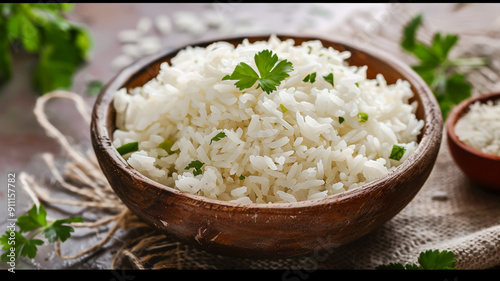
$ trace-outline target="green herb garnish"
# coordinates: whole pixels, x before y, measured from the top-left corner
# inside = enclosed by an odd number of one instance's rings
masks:
[[[191,162],[185,167],[185,170],[190,170],[188,169],[194,168],[193,173],[194,176],[201,174],[202,174],[202,172],[201,168],[204,164],[204,163],[198,160],[195,160]]]
[[[64,14],[71,10],[74,4],[52,2],[54,3],[0,3],[0,11],[2,15],[0,19],[0,83],[9,81],[12,76],[12,62],[11,51],[18,52],[23,49],[29,53],[37,54],[38,63],[34,70],[33,81],[35,89],[41,94],[57,89],[69,89],[72,84],[72,79],[79,67],[88,60],[90,48],[92,44],[90,34],[85,28],[66,19]]]
[[[227,75],[222,78],[222,80],[239,80],[234,84],[241,90],[252,87],[257,81],[258,83],[257,88],[261,88],[268,94],[275,90],[277,86],[279,86],[283,80],[289,76],[288,72],[294,71],[292,63],[286,60],[282,60],[278,62],[278,56],[267,49],[257,53],[254,57],[254,60],[260,75],[260,77],[251,66],[243,62],[239,63],[231,75]]]
[[[133,152],[138,151],[138,142],[132,142],[123,145],[118,148],[117,149],[117,150],[121,156],[122,156],[129,153]]]
[[[0,244],[2,245],[2,249],[8,251],[1,256],[2,262],[7,262],[11,257],[11,253],[14,253],[15,257],[21,256],[30,258],[34,258],[37,253],[37,246],[43,245],[45,241],[33,238],[39,234],[43,234],[51,244],[59,240],[62,242],[66,241],[74,231],[73,227],[66,225],[75,222],[80,222],[84,221],[81,217],[77,217],[58,220],[48,223],[46,217],[47,214],[42,204],[38,209],[35,204],[27,213],[27,215],[18,216],[16,224],[19,228],[19,232],[13,228],[6,231],[6,233],[0,237]],[[27,232],[34,232],[33,234],[27,237],[22,235]]]
[[[210,142],[210,144],[214,141],[218,141],[223,138],[226,137],[226,133],[222,131],[223,132],[220,132],[213,137]]]
[[[283,114],[287,112],[289,110],[282,104],[280,104],[280,107]]]
[[[163,149],[170,155],[174,153],[176,153],[175,152],[171,150],[172,146],[174,145],[174,141],[167,139],[165,139],[158,147]]]
[[[488,61],[484,58],[478,58],[474,57],[468,58],[458,58],[452,59],[448,58],[451,49],[455,46],[459,39],[459,36],[455,34],[449,34],[435,33],[432,40],[431,44],[427,45],[417,39],[417,32],[422,23],[422,15],[418,14],[404,28],[401,44],[402,48],[413,55],[419,60],[418,64],[411,66],[423,79],[433,92],[441,108],[443,118],[446,119],[452,107],[467,98],[471,96],[472,85],[466,79],[464,74],[455,72],[453,68],[459,66],[467,66],[474,67],[486,65]]]
[[[406,148],[402,146],[397,145],[393,145],[393,147],[390,155],[389,158],[397,161],[401,161],[400,160],[403,156],[406,150]]]
[[[429,250],[420,253],[418,260],[419,265],[415,264],[409,264],[403,265],[400,263],[392,263],[385,265],[378,266],[376,269],[381,270],[445,270],[455,270],[456,257],[454,253],[446,250],[442,251],[436,250]]]
[[[368,115],[367,113],[363,112],[359,112],[358,114],[359,120],[360,118],[359,122],[364,122],[368,121],[369,116]]]
[[[245,176],[241,175],[239,176],[239,180],[244,180],[245,178]]]
[[[87,83],[87,85],[86,94],[90,96],[94,96],[99,94],[104,86],[104,84],[102,81],[98,80],[93,80]]]
[[[334,78],[333,73],[329,73],[328,75],[322,77],[326,80],[324,81],[326,81],[332,85],[333,87],[334,85]]]
[[[316,76],[316,72],[314,72],[312,73],[307,75],[303,80],[303,82],[307,82],[314,83],[315,81]]]
[[[342,116],[338,117],[338,121],[340,125],[341,124],[345,121],[344,117],[340,117]]]

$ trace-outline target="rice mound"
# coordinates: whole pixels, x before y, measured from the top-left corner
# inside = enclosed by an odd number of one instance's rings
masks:
[[[324,47],[318,39],[295,46],[292,39],[282,41],[274,34],[268,40],[251,43],[246,39],[236,47],[227,42],[216,42],[204,48],[190,46],[180,50],[170,63],[163,63],[158,76],[140,87],[128,91],[124,88],[117,91],[114,101],[117,129],[113,135],[113,145],[117,148],[127,143],[139,142],[139,150],[123,156],[133,168],[155,181],[182,191],[215,199],[243,203],[285,203],[316,199],[357,188],[387,174],[408,158],[417,148],[417,138],[424,124],[423,120],[418,120],[415,115],[417,103],[408,103],[413,94],[408,81],[400,80],[389,86],[381,73],[374,79],[366,79],[366,67],[348,66],[345,61],[351,54]],[[293,62],[293,72],[270,94],[255,86],[240,91],[234,84],[234,80],[221,80],[226,75],[230,75],[240,62],[244,62],[256,69],[254,54],[268,48],[282,60]],[[407,148],[399,162],[389,158],[394,144]],[[193,160],[203,161],[202,174],[194,176],[193,169],[184,169]],[[170,154],[158,146],[167,139],[174,142]],[[303,82],[304,77],[313,72],[317,73],[316,82]],[[334,76],[334,86],[321,77],[332,72]],[[368,113],[368,120],[360,123],[359,112]],[[222,131],[227,135],[216,142],[211,139]]]
[[[468,112],[458,120],[455,126],[455,133],[461,142],[486,154],[497,156],[500,156],[500,100],[495,102],[490,100],[485,103],[476,102],[471,105]]]

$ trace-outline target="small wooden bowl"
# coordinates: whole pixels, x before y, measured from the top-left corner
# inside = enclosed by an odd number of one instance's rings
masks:
[[[362,187],[320,199],[286,204],[241,204],[210,199],[200,196],[185,193],[150,180],[128,165],[112,145],[112,134],[115,129],[115,113],[112,103],[116,91],[123,87],[131,88],[140,86],[157,75],[161,62],[168,62],[180,49],[161,53],[153,57],[141,60],[124,69],[106,85],[96,100],[92,115],[91,134],[93,147],[100,165],[116,194],[133,213],[153,227],[172,237],[211,252],[242,257],[288,257],[310,254],[317,250],[335,247],[351,242],[371,232],[395,216],[413,199],[428,177],[436,160],[441,141],[443,124],[440,109],[432,93],[423,80],[408,66],[379,51],[365,48],[339,40],[333,41],[319,38],[278,35],[281,40],[292,38],[297,45],[310,40],[321,40],[324,46],[351,52],[350,65],[368,65],[368,79],[374,79],[377,73],[382,73],[389,84],[401,79],[409,81],[416,96],[410,101],[418,101],[417,117],[426,121],[419,139],[419,146],[412,156],[389,174]],[[244,36],[194,44],[204,47],[215,41],[226,41],[236,45],[242,42]],[[269,35],[248,37],[250,42],[269,40]]]
[[[486,154],[466,144],[459,140],[455,133],[455,126],[458,120],[468,112],[472,104],[476,102],[486,103],[488,100],[494,101],[500,99],[500,92],[473,96],[463,101],[455,107],[450,113],[446,121],[446,125],[447,143],[451,154],[458,167],[474,182],[480,186],[492,190],[500,191],[500,156]]]

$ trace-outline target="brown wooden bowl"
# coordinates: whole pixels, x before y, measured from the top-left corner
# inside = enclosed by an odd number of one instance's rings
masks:
[[[486,103],[488,100],[494,101],[500,99],[500,92],[491,93],[473,96],[463,101],[455,107],[450,113],[446,121],[446,125],[447,143],[451,154],[456,164],[472,181],[485,188],[492,190],[500,191],[500,156],[486,154],[460,141],[456,135],[454,129],[457,121],[469,111],[471,105],[476,102]]]
[[[162,185],[144,176],[128,165],[112,145],[112,134],[115,129],[115,113],[112,103],[116,91],[123,87],[131,88],[143,85],[158,74],[160,64],[171,59],[179,50],[169,51],[139,61],[126,68],[106,85],[96,100],[92,115],[91,134],[93,147],[101,168],[117,195],[130,210],[146,223],[172,237],[211,252],[241,257],[289,257],[310,254],[316,250],[336,247],[353,241],[369,233],[398,214],[414,197],[427,179],[434,165],[441,142],[443,124],[440,110],[432,93],[423,80],[408,66],[379,51],[363,48],[340,40],[334,41],[319,38],[278,35],[281,40],[292,38],[297,45],[310,40],[321,40],[324,46],[352,52],[348,64],[360,66],[368,65],[368,79],[374,79],[377,73],[382,73],[389,84],[401,78],[409,81],[415,96],[411,101],[418,101],[417,117],[426,121],[419,139],[419,146],[414,154],[388,175],[366,184],[362,187],[320,199],[286,204],[241,204],[210,199],[200,196],[184,193],[176,189]],[[237,37],[192,44],[204,47],[215,41],[225,41],[238,45],[245,37]],[[247,37],[250,42],[268,40],[270,35]]]

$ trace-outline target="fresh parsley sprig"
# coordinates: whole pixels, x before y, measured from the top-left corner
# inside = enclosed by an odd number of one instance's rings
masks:
[[[185,170],[190,170],[188,169],[194,168],[193,173],[194,176],[199,175],[203,173],[201,168],[204,164],[204,163],[198,160],[192,160],[185,168]]]
[[[33,74],[33,81],[35,89],[41,94],[57,89],[68,89],[72,84],[72,79],[79,67],[88,60],[92,42],[91,35],[87,29],[64,18],[63,15],[73,9],[74,3],[0,3],[0,83],[5,83],[12,78],[12,61],[11,53],[24,50],[30,53],[37,54],[38,62]]]
[[[240,91],[251,87],[257,82],[258,84],[257,89],[262,88],[268,95],[277,88],[285,78],[289,77],[289,72],[293,71],[293,64],[285,59],[278,62],[278,56],[270,50],[266,49],[259,52],[253,57],[258,70],[259,74],[249,65],[247,63],[241,62],[238,64],[232,74],[224,76],[221,80],[238,80],[235,84]]]
[[[455,34],[444,34],[439,32],[434,34],[431,44],[429,45],[422,42],[417,39],[417,32],[422,23],[423,14],[419,14],[409,21],[403,30],[403,35],[401,43],[401,47],[419,60],[418,64],[411,66],[422,78],[429,86],[433,92],[440,106],[444,120],[446,119],[452,107],[467,98],[471,96],[472,85],[466,79],[464,74],[456,72],[456,67],[461,66],[468,66],[473,67],[486,65],[488,63],[486,59],[473,57],[469,58],[459,58],[449,59],[449,53],[459,40],[459,36]]]
[[[6,251],[1,257],[2,262],[8,262],[11,251],[15,253],[15,259],[19,256],[34,258],[37,253],[37,247],[43,245],[44,241],[40,239],[36,239],[37,235],[42,234],[51,243],[58,241],[65,242],[74,231],[73,227],[69,225],[73,222],[81,222],[84,220],[80,217],[76,217],[57,220],[49,223],[46,217],[47,213],[43,205],[41,204],[38,209],[35,204],[27,213],[27,215],[18,216],[16,224],[19,229],[19,231],[13,229],[7,230],[5,234],[0,237],[0,244],[2,245],[2,249]],[[22,233],[30,233],[31,235],[25,237]],[[10,250],[14,247],[14,251]]]
[[[426,250],[428,251],[421,252],[418,259],[418,264],[408,264],[404,265],[400,263],[390,263],[385,265],[381,265],[375,268],[381,270],[455,270],[456,257],[454,253],[450,251],[442,250],[444,251],[436,250]]]

